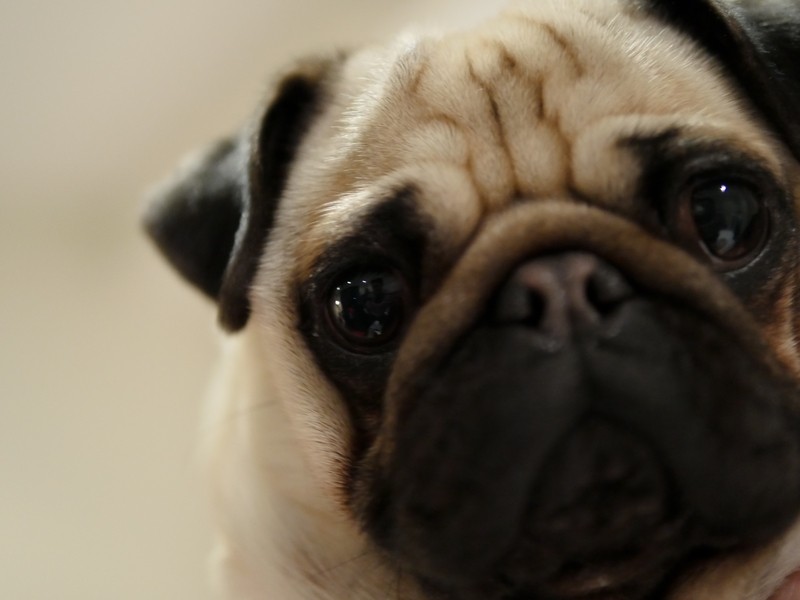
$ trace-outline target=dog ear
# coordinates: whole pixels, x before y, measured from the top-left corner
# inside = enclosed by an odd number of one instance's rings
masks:
[[[229,331],[238,331],[247,323],[250,311],[248,294],[297,150],[322,101],[325,84],[339,58],[307,61],[299,65],[280,80],[275,92],[257,126],[216,144],[199,157],[188,162],[168,181],[157,189],[144,219],[145,229],[169,262],[184,278],[218,303],[220,324]]]
[[[795,0],[643,0],[647,7],[696,40],[723,64],[798,159],[800,159],[800,27],[800,4]]]

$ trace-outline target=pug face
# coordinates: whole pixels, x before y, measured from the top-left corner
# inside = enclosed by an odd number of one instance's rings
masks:
[[[209,415],[206,449],[220,508],[221,556],[230,597],[319,599],[478,600],[697,598],[792,599],[793,573],[800,563],[800,410],[798,406],[797,209],[800,142],[796,40],[800,10],[788,4],[572,1],[522,3],[474,31],[402,38],[389,45],[297,65],[285,76],[257,125],[214,147],[162,188],[147,221],[150,233],[180,273],[219,303],[221,324],[232,333]]]

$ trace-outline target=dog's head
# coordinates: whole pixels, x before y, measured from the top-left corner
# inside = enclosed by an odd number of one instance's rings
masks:
[[[168,258],[186,278],[218,302],[224,328],[249,331],[270,361],[252,367],[270,380],[271,400],[281,405],[322,495],[365,533],[387,562],[411,573],[429,598],[766,598],[800,562],[791,525],[800,511],[800,443],[797,201],[800,197],[800,8],[792,1],[728,5],[716,0],[528,1],[470,33],[404,38],[392,45],[301,64],[282,79],[258,126],[221,143],[186,168],[164,191],[148,217],[148,229]]]

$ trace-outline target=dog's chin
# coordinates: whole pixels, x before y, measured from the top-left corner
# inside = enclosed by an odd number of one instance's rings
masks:
[[[554,581],[550,587],[543,588],[511,590],[494,594],[484,589],[467,594],[461,592],[445,593],[444,597],[448,598],[518,600],[630,600],[662,598],[670,598],[669,586],[661,585],[649,591],[630,585],[629,580],[638,578],[640,574],[636,572],[638,565],[634,562],[624,565],[618,565],[612,569],[585,570],[582,574],[576,576],[572,575],[563,581]],[[800,568],[781,581],[777,589],[766,596],[761,595],[747,600],[800,600]],[[708,598],[715,597],[712,591]]]
[[[544,543],[541,531],[524,538],[502,562],[498,568],[479,583],[444,583],[424,573],[420,578],[434,591],[433,598],[468,600],[636,600],[664,598],[685,566],[694,559],[684,556],[686,532],[680,519],[674,519],[654,524],[627,548],[610,551],[606,555],[574,554],[575,558],[566,558],[560,553],[562,549],[550,539]]]
[[[460,588],[434,583],[421,577],[421,584],[432,600],[640,600],[660,600],[696,598],[692,596],[674,592],[681,587],[675,583],[683,578],[686,570],[707,569],[714,561],[702,560],[696,565],[684,564],[659,579],[654,577],[649,584],[643,584],[643,575],[649,567],[646,559],[620,560],[613,564],[586,565],[558,574],[546,583],[534,586],[516,585],[509,580],[500,578],[491,583],[465,588]],[[800,563],[797,569],[771,586],[760,587],[744,594],[737,592],[736,597],[745,600],[800,600]],[[727,589],[717,590],[712,587],[704,587],[700,596],[705,600],[727,597]]]

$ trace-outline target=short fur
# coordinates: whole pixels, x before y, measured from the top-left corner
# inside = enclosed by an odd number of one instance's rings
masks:
[[[236,151],[239,162],[201,162],[162,193],[147,222],[158,244],[189,280],[220,302],[222,323],[231,331],[203,427],[203,447],[218,511],[219,540],[215,562],[220,586],[229,598],[300,600],[430,600],[440,597],[408,565],[383,547],[365,521],[373,497],[365,466],[388,462],[398,441],[391,434],[404,406],[400,400],[378,409],[355,397],[404,398],[423,370],[449,352],[481,313],[505,274],[524,257],[575,247],[599,254],[648,291],[692,306],[757,354],[777,379],[799,380],[796,211],[800,190],[800,117],[786,111],[786,100],[798,101],[797,56],[763,56],[770,41],[746,2],[733,6],[707,1],[701,9],[745,38],[708,40],[690,26],[683,3],[616,0],[529,0],[471,31],[441,34],[407,34],[388,44],[299,66],[280,82],[263,123],[223,147],[225,157]],[[742,155],[776,181],[789,197],[790,222],[778,237],[781,257],[727,278],[652,227],[648,198],[663,191],[662,166],[670,155],[704,144]],[[354,359],[368,383],[332,359],[304,310],[308,286],[339,256],[336,243],[362,239],[364,254],[389,237],[368,232],[406,227],[395,254],[417,271],[418,312],[390,359]],[[659,591],[671,600],[731,599],[766,600],[787,575],[800,567],[800,527],[787,518],[781,532],[751,546],[683,565]],[[211,171],[213,186],[234,189],[221,205],[245,208],[203,213],[202,205],[215,199],[197,191],[197,176]],[[775,1],[772,15],[789,15],[779,32],[795,41],[797,7]],[[731,49],[753,61],[738,78],[731,70]],[[199,212],[226,226],[221,230],[196,224]],[[189,190],[191,211],[180,207]],[[775,84],[774,94],[760,90],[756,87]]]

